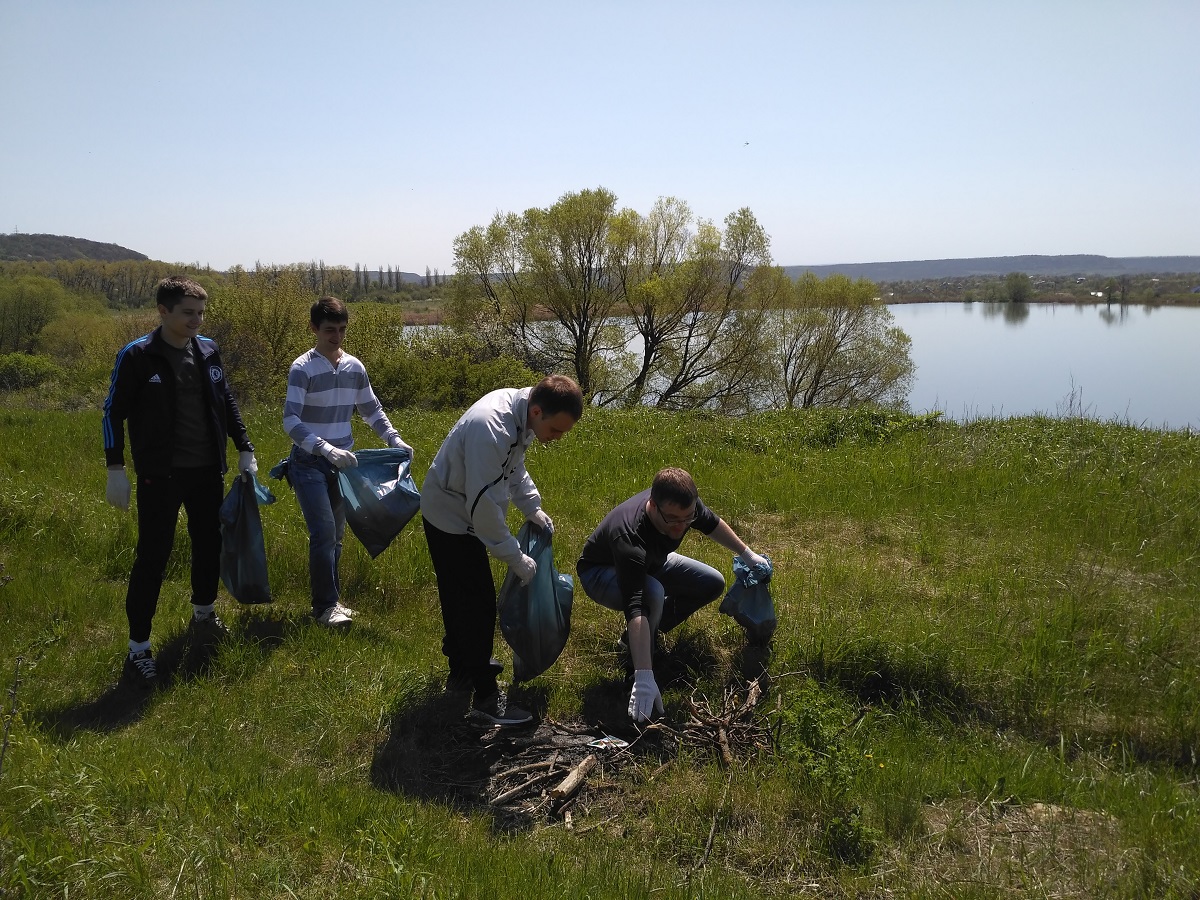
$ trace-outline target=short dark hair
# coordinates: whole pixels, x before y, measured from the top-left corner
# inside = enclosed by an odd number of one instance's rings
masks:
[[[657,473],[652,483],[650,499],[659,507],[666,501],[686,509],[698,499],[698,492],[692,476],[685,470],[675,467],[667,467]]]
[[[159,281],[156,290],[156,305],[164,306],[168,311],[172,311],[179,302],[188,297],[207,301],[208,297],[207,293],[201,285],[186,276],[174,275],[163,278]]]
[[[553,374],[545,377],[532,389],[529,399],[529,406],[539,406],[544,416],[553,416],[566,411],[576,422],[581,418],[583,410],[583,399],[580,387],[573,379],[565,375]]]
[[[319,328],[322,322],[327,321],[338,323],[343,322],[348,322],[348,310],[345,303],[337,297],[331,296],[323,296],[314,302],[310,310],[310,321],[314,328]]]

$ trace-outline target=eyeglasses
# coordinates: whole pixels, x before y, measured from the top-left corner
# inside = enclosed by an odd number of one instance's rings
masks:
[[[699,513],[695,512],[688,516],[668,516],[663,513],[661,509],[656,506],[659,515],[663,522],[669,527],[675,527],[683,525],[689,525],[697,519]]]

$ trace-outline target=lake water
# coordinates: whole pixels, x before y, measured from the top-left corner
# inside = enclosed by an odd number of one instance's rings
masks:
[[[1104,421],[1117,420],[1144,427],[1200,430],[1200,307],[1164,307],[1050,304],[932,303],[889,305],[896,324],[912,338],[911,355],[918,369],[908,405],[915,412],[938,410],[959,421],[983,417],[1005,417],[1039,413],[1051,415],[1080,414]]]

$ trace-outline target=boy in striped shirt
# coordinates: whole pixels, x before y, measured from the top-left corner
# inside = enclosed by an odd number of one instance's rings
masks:
[[[323,296],[310,309],[310,328],[316,337],[314,348],[297,358],[290,367],[282,425],[294,444],[289,458],[289,476],[309,532],[309,561],[312,613],[319,625],[331,627],[348,626],[355,612],[340,603],[339,563],[346,521],[342,497],[337,482],[337,470],[358,465],[352,447],[351,417],[355,409],[389,447],[411,449],[392,425],[373,390],[362,362],[342,349],[348,325],[348,310],[340,298]]]

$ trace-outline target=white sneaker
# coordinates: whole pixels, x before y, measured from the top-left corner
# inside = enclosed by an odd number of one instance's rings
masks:
[[[338,602],[334,606],[341,614],[350,619],[353,619],[355,615],[355,611]]]
[[[347,615],[339,606],[335,604],[315,616],[315,620],[318,625],[329,628],[345,627],[351,624],[351,617]]]

